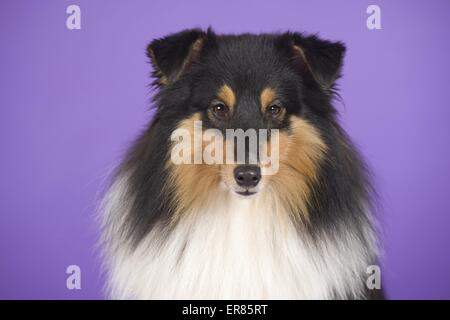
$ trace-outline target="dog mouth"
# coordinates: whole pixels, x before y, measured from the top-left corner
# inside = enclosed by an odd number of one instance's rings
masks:
[[[244,199],[252,199],[262,190],[259,188],[233,188],[232,190],[235,195],[239,198]]]
[[[253,191],[246,189],[248,190],[242,191],[236,191],[237,194],[244,197],[249,197],[256,194],[257,192],[258,191]]]

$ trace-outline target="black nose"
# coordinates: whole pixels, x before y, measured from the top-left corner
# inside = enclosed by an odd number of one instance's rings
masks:
[[[249,188],[254,187],[258,184],[261,179],[261,171],[259,167],[255,165],[238,165],[234,170],[234,176],[236,181],[238,185],[245,188]]]

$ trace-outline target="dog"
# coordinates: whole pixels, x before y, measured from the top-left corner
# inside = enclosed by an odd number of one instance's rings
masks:
[[[154,97],[155,113],[149,125],[135,142],[116,171],[101,203],[102,235],[109,297],[116,299],[369,299],[382,297],[381,291],[367,289],[367,267],[377,263],[379,253],[374,210],[374,193],[365,163],[338,121],[338,114],[332,103],[338,95],[336,81],[340,77],[346,48],[343,43],[324,40],[316,36],[293,32],[266,34],[217,35],[210,27],[208,30],[189,29],[154,40],[147,46],[147,55],[152,66],[153,85],[157,91]],[[205,139],[186,145],[190,138],[174,138],[174,132],[181,131],[193,134],[212,129],[219,144],[211,155],[219,154],[230,139],[220,134],[232,130],[258,130],[271,134],[257,141],[257,154],[245,145],[241,161],[207,163],[193,160],[193,153],[205,147]],[[175,161],[174,148],[185,148],[181,158],[191,160],[180,164]],[[277,144],[277,156],[262,164],[261,149],[273,154]],[[223,152],[235,157],[238,147]]]

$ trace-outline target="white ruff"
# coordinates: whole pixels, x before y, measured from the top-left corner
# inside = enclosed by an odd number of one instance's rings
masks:
[[[118,217],[127,214],[126,204],[123,200],[125,184],[123,179],[115,184],[106,198],[103,210],[107,216],[104,235],[107,242],[107,266],[109,273],[109,291],[112,298],[127,299],[314,299],[344,298],[346,293],[359,298],[364,282],[362,278],[375,248],[364,248],[355,235],[349,230],[328,236],[320,236],[318,244],[314,245],[309,237],[298,232],[275,198],[263,194],[253,199],[241,199],[228,193],[210,203],[206,203],[204,208],[186,214],[169,234],[167,239],[162,241],[160,228],[154,228],[135,250],[131,250],[128,245],[120,244],[119,239],[113,235],[123,220]],[[367,237],[373,236],[368,232]]]

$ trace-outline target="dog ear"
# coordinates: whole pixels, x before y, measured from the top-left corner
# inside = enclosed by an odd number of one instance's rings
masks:
[[[192,29],[169,35],[165,37],[153,40],[147,47],[147,54],[153,67],[153,71],[152,76],[156,79],[154,84],[161,86],[170,84],[177,80],[181,75],[188,71],[192,64],[198,61],[207,35],[202,31],[198,29]]]
[[[318,38],[317,36],[309,36],[305,37],[299,33],[285,33],[280,38],[280,42],[285,44],[288,43],[288,47],[289,53],[297,65],[301,67],[302,70],[309,73],[324,90],[331,90],[335,81],[340,77],[340,74],[346,49],[344,44],[340,42],[332,42]]]

